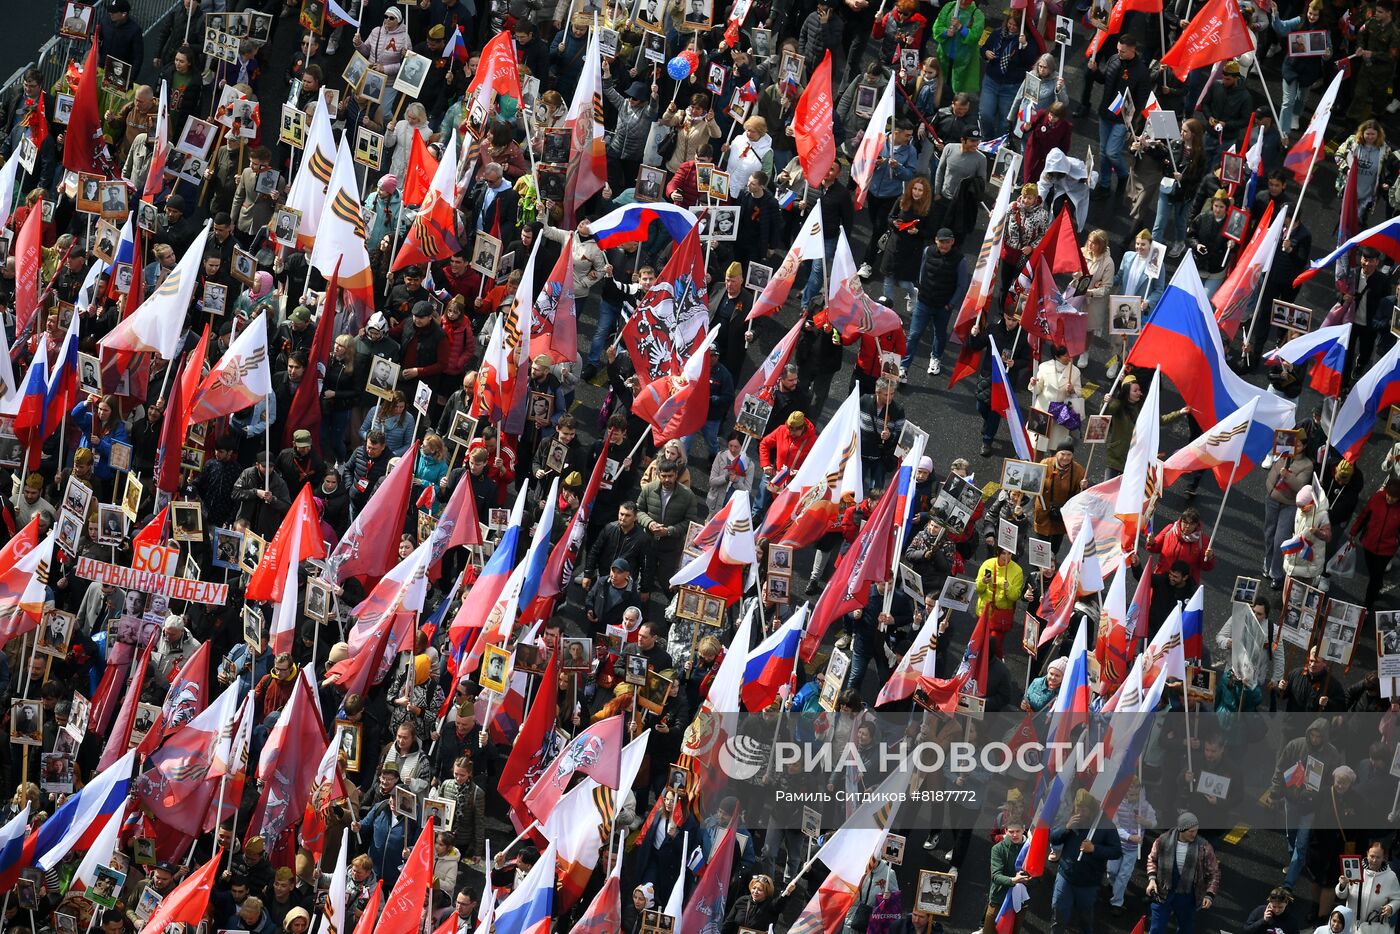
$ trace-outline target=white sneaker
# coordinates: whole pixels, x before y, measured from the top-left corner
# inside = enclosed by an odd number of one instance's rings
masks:
[[[930,851],[934,850],[935,846],[935,842],[933,838],[930,837],[924,841],[923,845],[923,849]]]
[[[333,35],[327,43],[326,52],[327,56],[333,56],[337,54],[338,50],[338,35]]]
[[[1110,362],[1106,369],[1106,375],[1111,380],[1116,378],[1119,370],[1119,363],[1117,357],[1110,361]]]
[[[1394,114],[1400,111],[1400,99],[1393,99],[1386,107],[1387,114]]]
[[[862,263],[858,271],[858,276],[863,279],[870,278],[873,274],[873,267],[868,263]]]
[[[901,366],[899,370],[899,374],[898,378],[900,383],[907,383],[907,368]]]
[[[954,853],[951,849],[944,854],[944,861],[951,863]]]
[[[850,644],[850,636],[843,634],[837,639],[835,644],[836,648],[843,650],[847,649]]]
[[[915,304],[914,299],[912,295],[906,295],[905,303],[906,311],[911,317]]]
[[[958,877],[959,872],[958,867],[953,866],[948,869],[948,874],[955,879]]]
[[[932,358],[928,366],[926,371],[928,375],[939,375],[941,372],[941,361],[937,358]]]

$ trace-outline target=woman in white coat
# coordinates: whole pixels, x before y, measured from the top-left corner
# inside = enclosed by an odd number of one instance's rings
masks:
[[[1362,862],[1361,879],[1349,882],[1345,876],[1341,876],[1335,890],[1336,899],[1352,911],[1356,922],[1355,934],[1391,934],[1394,930],[1392,922],[1400,908],[1400,880],[1392,869],[1387,865],[1384,848],[1380,842],[1372,842]]]
[[[1047,454],[1054,452],[1062,441],[1071,440],[1070,431],[1056,421],[1051,406],[1058,410],[1061,404],[1068,404],[1082,421],[1084,414],[1081,392],[1082,380],[1080,371],[1071,360],[1068,349],[1061,345],[1053,346],[1050,357],[1042,362],[1029,383],[1033,407],[1052,414],[1051,426],[1048,434],[1031,433],[1036,451]]]
[[[764,117],[753,116],[744,122],[744,132],[736,137],[729,145],[726,169],[729,175],[729,190],[734,200],[744,191],[750,177],[759,170],[763,170],[769,179],[773,178],[773,146]]]
[[[1302,487],[1295,496],[1296,509],[1293,524],[1293,537],[1284,543],[1283,567],[1286,575],[1309,585],[1323,573],[1326,561],[1326,543],[1331,537],[1330,519],[1325,504],[1317,502],[1314,487],[1310,484]],[[1295,542],[1296,547],[1288,547]]]
[[[412,149],[412,136],[415,132],[422,137],[424,143],[431,141],[433,134],[426,111],[421,103],[414,102],[406,107],[404,118],[395,123],[390,131],[385,137],[384,146],[394,150],[389,173],[400,179],[405,177]]]

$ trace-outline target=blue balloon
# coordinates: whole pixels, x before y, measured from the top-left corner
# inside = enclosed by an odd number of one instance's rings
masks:
[[[667,71],[669,76],[674,80],[680,81],[689,77],[691,73],[690,64],[688,60],[683,56],[678,55],[669,61],[667,65]]]

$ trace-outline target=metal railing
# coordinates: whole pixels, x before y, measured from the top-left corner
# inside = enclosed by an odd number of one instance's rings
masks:
[[[49,89],[60,79],[70,60],[82,61],[88,49],[88,40],[73,39],[56,34],[58,25],[55,20],[55,35],[48,39],[37,51],[35,59],[19,68],[7,78],[0,88],[0,95],[5,95],[21,81],[23,73],[31,66],[38,67],[44,76],[43,87]],[[181,0],[131,0],[131,16],[142,25],[145,37],[149,39],[180,4]],[[101,18],[107,6],[107,0],[96,0],[94,18]],[[63,4],[55,3],[55,16],[61,16]],[[138,74],[146,63],[131,63]]]

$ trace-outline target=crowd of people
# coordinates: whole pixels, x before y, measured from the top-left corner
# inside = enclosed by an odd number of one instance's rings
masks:
[[[1400,36],[1390,0],[1120,5],[828,0],[608,4],[573,2],[182,0],[157,24],[137,22],[128,0],[107,0],[56,83],[35,66],[0,101],[7,397],[0,407],[4,537],[0,682],[11,753],[0,759],[0,876],[4,931],[123,934],[178,922],[212,931],[535,930],[708,931],[1113,931],[1388,932],[1400,917],[1400,601],[1400,442],[1400,408],[1372,405],[1359,444],[1335,433],[1347,394],[1400,403],[1396,248],[1370,241],[1300,286],[1313,259],[1400,211],[1400,161],[1388,146]],[[1035,776],[916,774],[910,791],[969,790],[970,797],[910,799],[840,901],[822,883],[851,808],[835,802],[758,821],[693,744],[736,667],[796,618],[806,629],[776,696],[750,707],[765,789],[796,790],[804,776],[772,765],[778,740],[848,742],[867,766],[904,743],[990,742],[1003,723],[1044,736],[1122,708],[1136,661],[1164,674],[1159,721],[1109,796],[1090,779],[1052,803]],[[1214,424],[1164,362],[1143,364],[1145,335],[1171,293],[1201,296],[1220,331],[1189,338],[1260,397],[1292,403],[1265,456],[1170,469]],[[551,763],[640,739],[644,757],[597,810],[597,836],[582,862],[563,858],[563,828],[532,790]],[[325,203],[363,242],[364,282],[317,254],[303,188],[345,177],[313,137],[323,123],[349,154],[360,204]],[[1168,53],[1210,12],[1242,19],[1250,50],[1177,71]],[[175,350],[130,323],[172,295],[184,296]],[[1343,323],[1340,355],[1290,360],[1281,345]],[[77,170],[73,126],[100,81],[92,157]],[[214,418],[191,398],[227,398],[263,371],[268,389]],[[190,772],[214,710],[234,745]],[[1121,515],[1120,479],[1149,485],[1136,514]],[[828,785],[867,791],[884,780],[852,769]],[[807,120],[823,89],[831,118],[815,140]],[[456,201],[440,222],[438,159]],[[525,896],[547,879],[543,929]],[[735,542],[749,542],[742,575],[725,575]],[[406,927],[389,894],[418,899]],[[1029,841],[1048,832],[1049,854],[1035,867]]]

